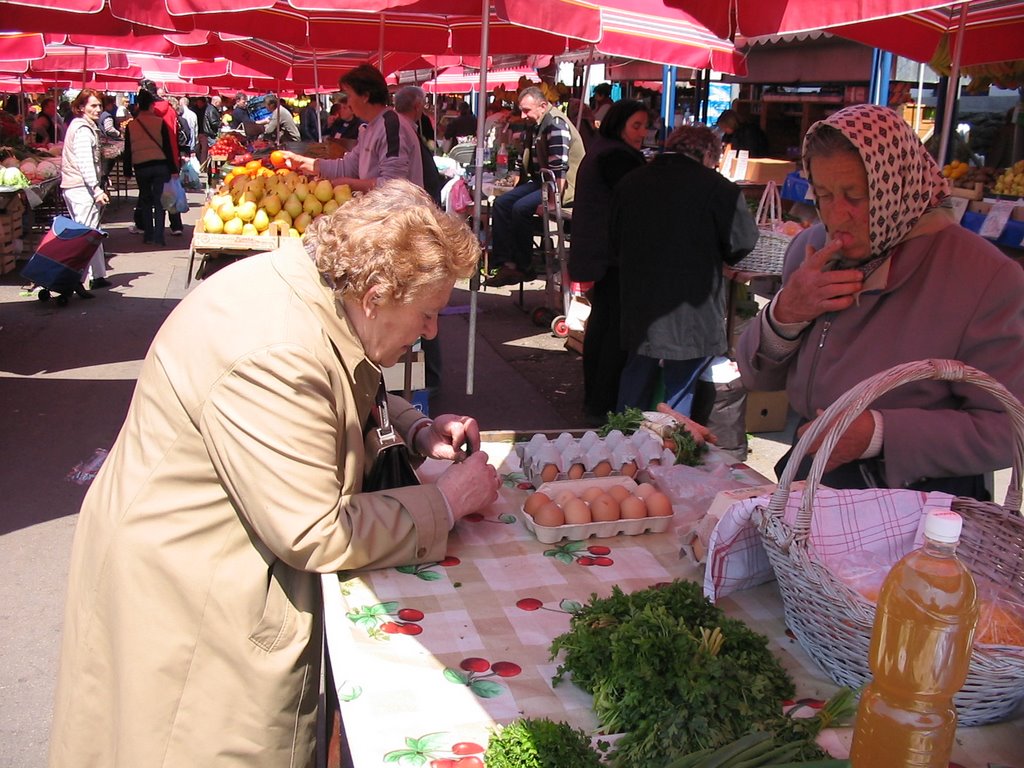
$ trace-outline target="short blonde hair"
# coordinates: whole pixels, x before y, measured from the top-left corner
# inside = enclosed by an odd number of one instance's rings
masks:
[[[480,248],[476,238],[463,221],[440,210],[423,189],[405,180],[395,179],[380,183],[375,189],[346,203],[333,214],[317,218],[304,233],[304,242],[320,272],[332,283],[339,298],[363,296],[371,287],[379,286],[385,299],[394,303],[410,303],[442,282],[472,275],[480,260]]]

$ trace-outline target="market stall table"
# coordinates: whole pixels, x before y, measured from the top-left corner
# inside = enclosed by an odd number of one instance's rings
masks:
[[[571,610],[595,593],[606,597],[616,584],[629,593],[675,579],[703,580],[699,568],[680,558],[680,521],[664,533],[542,545],[524,526],[520,505],[527,494],[516,486],[524,480],[512,443],[490,438],[483,447],[506,480],[499,500],[484,513],[461,520],[451,534],[446,558],[439,563],[324,576],[325,627],[338,699],[355,768],[385,765],[429,765],[431,760],[458,760],[455,744],[486,746],[490,729],[523,716],[561,720],[593,732],[598,728],[588,695],[567,681],[553,689],[551,682],[558,662],[548,659],[551,640],[568,630]],[[785,630],[781,600],[773,582],[720,601],[726,612],[769,638],[770,645],[795,680],[798,698],[828,699],[837,689]],[[959,730],[953,758],[967,768],[1020,762],[1024,714],[999,725]],[[844,729],[825,732],[826,747],[835,754],[846,755],[851,731]],[[740,465],[734,471],[752,485],[764,481],[754,471]],[[431,478],[443,469],[441,462],[427,462],[420,473]],[[606,547],[597,557],[587,547]]]

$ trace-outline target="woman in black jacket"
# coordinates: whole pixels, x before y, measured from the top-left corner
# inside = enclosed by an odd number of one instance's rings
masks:
[[[630,171],[644,165],[644,156],[640,150],[647,133],[650,117],[646,106],[638,101],[624,100],[615,103],[609,110],[578,171],[572,226],[572,245],[568,270],[573,281],[595,283],[588,295],[592,308],[586,327],[583,358],[584,406],[588,418],[604,423],[607,412],[616,410],[619,378],[627,356],[619,344],[619,324],[620,310],[618,265],[612,262],[609,225],[612,191],[620,179]]]

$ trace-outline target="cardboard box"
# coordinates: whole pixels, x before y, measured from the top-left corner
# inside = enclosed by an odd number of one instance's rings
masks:
[[[781,186],[789,173],[797,170],[797,164],[791,161],[767,158],[750,158],[747,162],[744,180],[754,183],[766,183],[770,181],[775,181],[777,185]]]
[[[391,392],[400,392],[404,391],[405,371],[405,364],[404,360],[396,365],[383,369],[383,373],[386,389]],[[425,370],[424,355],[422,351],[417,351],[411,366],[411,390],[425,390]]]
[[[746,431],[750,433],[769,432],[777,432],[785,429],[788,417],[788,398],[784,391],[772,392],[750,391],[747,396],[745,421]]]

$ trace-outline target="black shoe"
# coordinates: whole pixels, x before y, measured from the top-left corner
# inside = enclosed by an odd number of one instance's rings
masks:
[[[95,278],[90,281],[90,289],[105,288],[112,286],[112,282],[105,278]]]
[[[74,293],[83,299],[94,299],[96,295],[84,289],[84,287],[79,287],[74,290]]]
[[[533,276],[516,268],[505,266],[501,266],[493,276],[484,281],[484,285],[488,287],[499,287],[519,284],[533,279]]]

